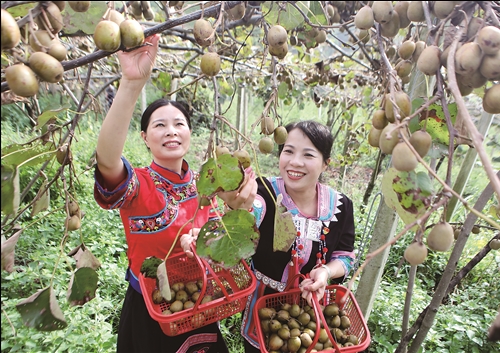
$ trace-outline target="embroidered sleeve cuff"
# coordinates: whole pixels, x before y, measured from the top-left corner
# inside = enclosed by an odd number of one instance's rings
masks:
[[[94,196],[98,204],[105,209],[112,209],[119,208],[123,203],[127,196],[133,193],[137,184],[137,178],[133,169],[129,162],[123,157],[121,157],[127,172],[127,176],[124,181],[113,190],[107,190],[103,185],[103,180],[98,168],[96,167],[94,175],[95,181]]]

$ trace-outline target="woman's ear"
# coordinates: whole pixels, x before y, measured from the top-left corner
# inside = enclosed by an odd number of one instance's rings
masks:
[[[331,158],[328,158],[325,162],[325,163],[323,167],[323,172],[326,171],[331,162]]]
[[[143,131],[141,131],[141,136],[147,147],[149,150],[149,146],[147,140],[147,134]]]

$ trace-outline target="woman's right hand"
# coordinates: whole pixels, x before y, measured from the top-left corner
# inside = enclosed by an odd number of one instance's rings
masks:
[[[200,231],[200,228],[192,228],[187,234],[183,234],[180,239],[180,243],[182,248],[186,254],[189,258],[193,258],[195,256],[194,255],[191,249],[191,245],[193,242],[196,243],[197,238]]]
[[[139,48],[129,52],[120,51],[117,53],[122,72],[122,79],[130,81],[146,81],[150,77],[155,61],[160,37],[159,33],[146,38],[143,46]]]

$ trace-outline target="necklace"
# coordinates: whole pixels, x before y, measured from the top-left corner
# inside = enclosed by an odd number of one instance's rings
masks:
[[[292,260],[289,265],[293,266],[293,257],[296,257],[300,267],[304,263],[305,259],[304,258],[305,254],[303,252],[305,239],[301,236],[301,232],[297,231],[296,237],[291,249]],[[316,264],[319,265],[326,264],[326,256],[328,249],[326,246],[326,234],[330,232],[329,227],[323,226],[321,230],[321,234],[319,236],[319,248],[316,254]]]

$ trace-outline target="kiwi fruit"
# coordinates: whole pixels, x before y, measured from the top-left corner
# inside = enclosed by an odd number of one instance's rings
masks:
[[[481,48],[478,43],[474,42],[464,43],[456,52],[455,57],[455,69],[457,73],[463,75],[472,74],[473,72],[478,70],[481,64],[483,55]]]
[[[218,54],[214,52],[207,52],[201,57],[200,68],[203,73],[208,76],[215,76],[220,70],[221,62],[220,58]]]
[[[121,38],[121,42],[125,48],[131,48],[136,47],[143,44],[144,40],[144,33],[142,27],[138,21],[132,19],[128,19],[121,22],[119,26],[120,34]]]
[[[374,24],[374,16],[373,11],[371,7],[367,5],[365,5],[357,12],[354,19],[354,23],[357,28],[363,30],[367,30],[371,28]]]
[[[391,38],[395,37],[398,34],[399,30],[399,16],[397,12],[393,12],[393,14],[391,18],[388,22],[384,23],[381,24],[381,32],[382,36],[386,37]]]
[[[317,43],[322,43],[326,42],[327,36],[327,35],[326,31],[322,30],[320,30],[314,39],[315,39]]]
[[[286,55],[288,52],[288,47],[287,43],[283,43],[285,44],[274,46],[269,45],[269,53],[273,56],[277,57],[279,59],[283,59]]]
[[[271,27],[270,27],[267,33],[267,41],[269,45],[274,47],[279,46],[281,46],[287,42],[288,36],[285,28],[280,25],[275,25]]]
[[[66,223],[67,223],[66,226],[68,231],[73,231],[79,229],[81,226],[81,222],[80,218],[76,215],[74,215],[72,216],[67,218]]]
[[[7,49],[11,49],[15,47],[20,41],[21,35],[20,30],[15,20],[11,14],[6,10],[2,8],[1,11],[1,50]]]
[[[268,154],[272,152],[274,148],[274,143],[272,139],[266,136],[261,139],[260,140],[258,145],[259,147],[260,152],[265,153],[263,154]]]
[[[496,250],[500,249],[500,240],[498,239],[494,239],[489,242],[489,246],[492,250]]]
[[[419,57],[422,52],[426,47],[426,43],[425,42],[420,40],[420,41],[415,42],[415,49],[412,56],[412,60],[415,64],[417,62]]]
[[[433,8],[433,12],[438,19],[444,19],[452,13],[454,9],[455,5],[453,1],[435,1],[434,4]]]
[[[409,263],[413,266],[419,265],[420,264],[424,262],[427,256],[428,252],[426,246],[420,242],[413,242],[405,249],[404,253],[404,257],[408,263]]]
[[[170,305],[169,310],[173,313],[174,313],[182,311],[184,307],[184,303],[182,301],[176,300]]]
[[[491,81],[495,81],[500,80],[500,50],[494,55],[486,55],[484,56],[479,69],[481,74],[486,78]]]
[[[380,24],[386,24],[392,19],[394,12],[392,1],[374,1],[372,7],[374,18],[374,20]]]
[[[400,28],[404,28],[408,27],[411,22],[409,19],[407,14],[410,1],[396,1],[394,5],[394,11],[398,13],[400,24]]]
[[[36,30],[35,32],[31,33],[30,34],[28,38],[28,42],[31,47],[35,52],[42,51],[46,51],[52,43],[52,39],[53,40],[51,36],[47,30]]]
[[[212,36],[213,30],[211,23],[203,19],[199,19],[194,22],[193,34],[196,42],[202,47],[207,47],[213,43],[214,37]]]
[[[264,319],[270,319],[274,316],[276,312],[275,309],[271,308],[263,307],[265,308],[259,308],[258,313],[258,315],[259,319],[263,320]]]
[[[191,296],[196,292],[198,292],[198,287],[196,283],[197,282],[192,281],[185,283],[185,291],[189,294],[187,295]]]
[[[243,18],[245,14],[246,9],[245,4],[246,3],[242,2],[237,5],[227,10],[228,19],[233,20],[239,20]]]
[[[120,26],[114,22],[109,20],[103,20],[98,23],[95,29],[93,37],[96,45],[98,49],[110,52],[113,52],[119,49],[121,43]]]
[[[427,154],[429,151],[432,144],[432,139],[431,135],[427,132],[423,130],[420,130],[413,132],[409,140],[410,143],[420,156],[420,157],[424,158]]]
[[[418,161],[408,145],[402,141],[397,144],[393,149],[392,154],[392,165],[396,170],[404,172],[409,172],[414,170],[418,166]]]
[[[30,68],[44,81],[54,83],[59,82],[63,78],[64,70],[63,66],[57,59],[46,53],[42,52],[35,52],[30,56],[29,60]]]
[[[408,60],[402,60],[396,65],[395,69],[397,73],[397,75],[401,78],[408,77],[410,74],[413,67],[413,64]]]
[[[261,133],[265,135],[269,135],[273,134],[274,130],[275,130],[275,126],[273,118],[269,116],[265,116],[261,121],[260,123],[261,129]]]
[[[500,84],[496,84],[491,87],[487,89],[483,97],[483,108],[487,113],[494,114],[500,114]]]
[[[351,324],[350,320],[348,316],[343,316],[339,319],[341,319],[341,323],[340,328],[344,330],[349,328],[351,325]]]
[[[382,130],[389,123],[386,117],[385,112],[383,109],[379,109],[374,112],[372,118],[372,123],[373,127],[379,130]]]
[[[62,17],[61,12],[58,6],[52,2],[46,2],[47,6],[44,6],[44,10],[46,15],[46,17],[49,21],[48,25],[52,28],[51,32],[54,34],[58,33],[63,27],[63,21]],[[40,14],[34,19],[40,29],[45,29],[50,30],[50,28],[45,28],[44,22],[42,20],[42,15]]]
[[[251,164],[251,159],[249,154],[248,151],[247,151],[243,149],[239,149],[239,150],[233,152],[233,157],[236,157],[239,161],[241,165],[244,169],[248,168]]]
[[[275,144],[281,145],[285,143],[288,136],[288,133],[285,127],[283,126],[279,126],[275,128],[273,135],[274,141],[277,143]]]
[[[215,152],[217,157],[219,157],[224,154],[229,154],[230,152],[228,147],[224,146],[216,146],[216,148]]]
[[[60,39],[55,38],[50,45],[48,50],[47,53],[59,61],[63,61],[66,59],[67,55],[67,50],[65,46],[58,40]]]
[[[420,55],[417,62],[417,67],[420,71],[426,75],[430,76],[435,75],[441,64],[440,60],[441,50],[440,48],[434,45],[432,45],[425,48]]]
[[[73,11],[78,12],[85,12],[90,8],[91,2],[92,1],[68,1],[68,5],[70,6]]]
[[[164,300],[159,289],[154,289],[152,293],[152,300],[154,304],[159,304],[163,302]]]
[[[411,58],[415,50],[416,46],[415,42],[412,40],[407,40],[401,44],[398,49],[398,54],[403,60],[407,60]]]
[[[425,21],[425,16],[422,3],[421,1],[411,1],[409,5],[408,4],[407,16],[410,21],[415,22],[420,22]]]
[[[496,27],[492,26],[486,26],[481,29],[478,34],[476,40],[485,55],[496,55],[500,48],[500,29]]]
[[[452,227],[448,222],[443,222],[435,225],[431,230],[427,237],[427,245],[431,250],[443,252],[448,251],[451,247],[454,241],[454,232]]]
[[[119,25],[125,20],[124,16],[119,12],[113,9],[109,11],[108,16],[108,20],[112,21]]]
[[[5,77],[11,91],[17,95],[25,97],[29,97],[34,95],[38,92],[39,86],[37,79],[33,71],[27,66],[21,63],[20,63],[9,66],[5,70]]]
[[[388,154],[392,154],[394,148],[399,141],[399,129],[396,128],[396,125],[391,123],[392,124],[389,124],[381,131],[379,143],[379,147],[383,153]],[[388,140],[387,135],[390,131],[389,139]]]

